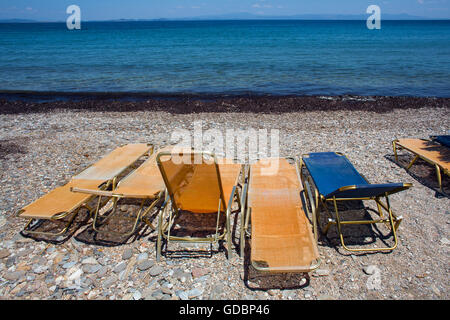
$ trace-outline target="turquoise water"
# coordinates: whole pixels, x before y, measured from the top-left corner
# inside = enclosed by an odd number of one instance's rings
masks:
[[[0,24],[0,90],[60,91],[79,92],[112,92],[266,94],[331,95],[344,94],[377,95],[450,96],[450,21],[382,21],[382,30],[368,30],[365,21],[154,21],[148,22],[97,22],[83,23],[81,31],[67,31],[65,23]]]

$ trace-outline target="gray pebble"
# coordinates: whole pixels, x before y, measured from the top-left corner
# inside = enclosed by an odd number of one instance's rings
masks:
[[[179,290],[174,293],[182,300],[189,300],[189,298],[188,294],[184,291]]]
[[[137,267],[140,271],[144,271],[150,268],[154,265],[154,261],[150,260],[147,260],[143,261],[137,265]]]
[[[8,250],[4,249],[2,250],[0,250],[0,259],[3,259],[9,256],[10,254],[10,252]]]
[[[148,259],[148,253],[146,252],[142,253],[140,253],[137,258],[137,262],[140,262]]]
[[[127,264],[125,263],[127,262],[122,262],[118,264],[117,264],[113,270],[115,273],[119,273],[126,269]]]
[[[133,299],[136,300],[140,300],[142,298],[142,294],[138,291],[135,291],[133,294]]]
[[[112,285],[117,281],[117,276],[113,275],[114,276],[111,276],[104,281],[103,282],[103,288],[108,288]]]
[[[156,265],[152,267],[149,271],[150,275],[152,276],[156,276],[160,274],[164,271],[164,268],[160,267],[162,266],[159,266]]]
[[[189,290],[187,293],[188,297],[191,299],[199,296],[203,294],[204,290],[201,288],[196,288]]]
[[[132,248],[129,248],[125,249],[122,255],[122,259],[124,260],[127,260],[131,258],[133,254],[133,250]]]
[[[25,275],[25,271],[16,271],[14,272],[8,272],[3,275],[3,278],[10,281],[15,281],[19,279]]]
[[[106,266],[102,266],[104,267],[101,267],[97,273],[98,276],[101,277],[105,276],[108,271],[108,267]]]
[[[68,262],[63,264],[62,267],[62,268],[67,269],[69,269],[73,267],[76,263],[75,261],[71,261],[73,262]]]

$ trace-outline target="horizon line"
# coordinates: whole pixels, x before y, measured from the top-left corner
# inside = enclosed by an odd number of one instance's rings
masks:
[[[220,20],[224,21],[231,20],[314,20],[327,20],[331,21],[360,20],[362,21],[367,20],[366,14],[319,14],[321,13],[307,14],[279,15],[267,15],[255,14],[247,12],[234,12],[236,13],[216,14],[187,17],[172,17],[138,18],[120,18],[94,19],[82,20],[85,22],[100,22],[123,21],[156,21],[160,20],[171,21],[209,21]],[[450,17],[428,17],[411,15],[406,13],[384,13],[381,20],[396,20],[400,21],[405,20],[450,20]],[[28,22],[42,23],[59,22],[65,22],[65,19],[58,20],[54,19],[37,19],[15,18],[0,18],[0,22],[7,21],[27,23]]]

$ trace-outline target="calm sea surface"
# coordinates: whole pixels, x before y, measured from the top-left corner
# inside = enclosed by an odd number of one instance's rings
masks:
[[[342,94],[377,95],[450,96],[450,21],[382,21],[382,30],[368,30],[365,21],[213,21],[97,22],[83,23],[81,31],[68,31],[64,23],[0,24],[0,90],[60,91],[65,92],[119,92],[261,94],[335,95]]]

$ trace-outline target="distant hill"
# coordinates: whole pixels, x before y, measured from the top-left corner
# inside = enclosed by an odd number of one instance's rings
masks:
[[[284,16],[273,16],[249,13],[247,12],[239,12],[237,13],[233,13],[217,15],[208,15],[192,17],[176,18],[139,19],[121,19],[99,20],[89,20],[84,22],[99,22],[103,21],[116,22],[139,21],[188,21],[211,20],[365,20],[371,15],[367,14],[354,15],[334,14],[303,14]],[[381,15],[382,20],[449,20],[447,19],[436,19],[405,14],[382,14]],[[23,19],[0,19],[0,23],[26,23],[49,22],[65,22],[63,21],[42,21]]]
[[[28,23],[39,22],[35,20],[24,19],[0,19],[0,23]]]
[[[242,13],[235,13],[219,15],[214,15],[202,16],[186,18],[174,19],[175,20],[366,20],[370,16],[369,14],[353,15],[331,14],[304,14],[284,16],[277,16],[261,15],[244,12]],[[382,20],[427,20],[431,18],[408,15],[409,14],[383,14],[382,12],[381,16]]]

